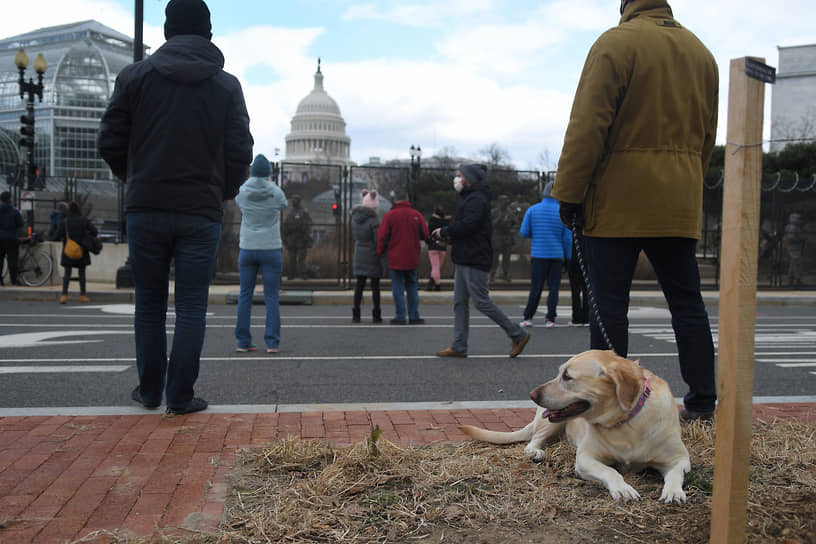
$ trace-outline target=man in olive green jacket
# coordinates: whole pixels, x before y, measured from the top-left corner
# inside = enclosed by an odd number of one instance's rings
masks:
[[[703,177],[715,143],[718,108],[718,68],[712,55],[696,36],[676,21],[666,0],[622,0],[620,24],[602,34],[589,51],[575,96],[552,195],[561,202],[561,217],[568,227],[583,226],[590,285],[597,298],[597,310],[612,346],[608,345],[596,317],[591,320],[591,348],[613,350],[626,357],[628,349],[628,300],[638,255],[642,249],[653,265],[671,311],[682,375],[690,389],[684,400],[683,419],[712,418],[715,403],[714,350],[707,312],[702,299],[695,250],[701,231]]]

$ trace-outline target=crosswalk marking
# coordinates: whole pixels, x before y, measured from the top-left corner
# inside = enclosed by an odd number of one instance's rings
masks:
[[[0,374],[16,374],[39,373],[68,373],[91,372],[122,372],[130,368],[132,365],[73,365],[69,366],[0,366]]]

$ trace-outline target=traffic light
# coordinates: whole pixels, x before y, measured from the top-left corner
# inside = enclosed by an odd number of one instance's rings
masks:
[[[340,193],[338,189],[334,191],[335,200],[332,204],[332,211],[335,217],[339,217],[341,214],[341,206]]]
[[[24,125],[20,128],[20,132],[23,136],[20,140],[20,145],[33,150],[34,144],[34,140],[35,130],[34,125],[35,121],[33,115],[20,115],[20,122]]]

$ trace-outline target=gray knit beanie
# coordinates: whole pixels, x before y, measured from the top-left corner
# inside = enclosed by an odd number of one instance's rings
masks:
[[[466,164],[460,164],[457,169],[461,172],[467,181],[472,185],[478,184],[483,182],[488,168],[484,164],[474,163],[468,163]]]
[[[258,154],[255,158],[251,166],[250,174],[252,177],[256,177],[265,178],[271,176],[271,166],[267,158],[262,154]]]

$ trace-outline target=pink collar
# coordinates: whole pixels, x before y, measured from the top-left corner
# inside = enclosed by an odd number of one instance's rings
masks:
[[[648,379],[644,374],[644,380],[645,386],[643,392],[638,400],[636,404],[625,419],[619,422],[611,427],[618,427],[629,421],[633,418],[640,412],[644,405],[651,392],[649,383]]]

